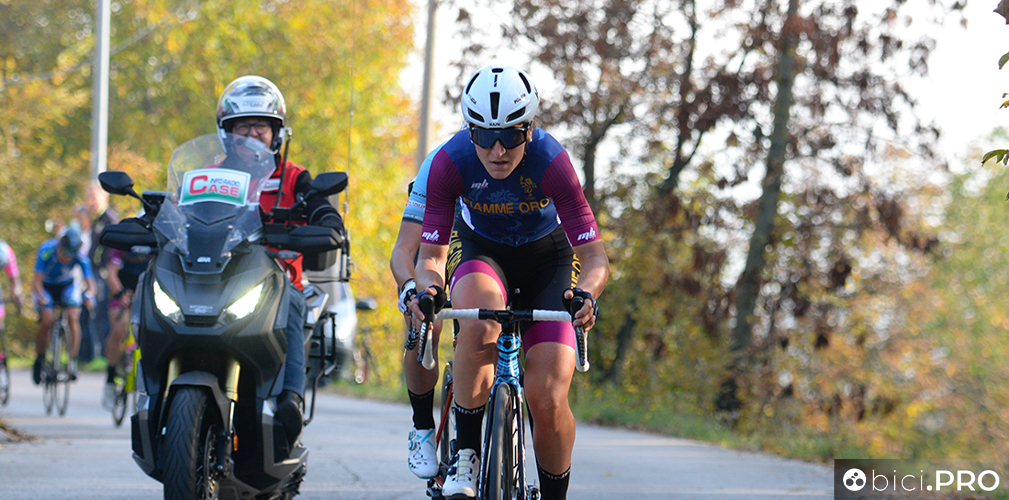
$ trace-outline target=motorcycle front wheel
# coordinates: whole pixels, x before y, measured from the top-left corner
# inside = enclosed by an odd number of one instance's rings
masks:
[[[212,500],[218,498],[216,467],[215,440],[218,419],[204,390],[193,387],[182,387],[176,394],[170,407],[164,447],[164,499],[169,500]]]

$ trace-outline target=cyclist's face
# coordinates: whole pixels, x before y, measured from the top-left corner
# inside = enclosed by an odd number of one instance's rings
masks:
[[[65,265],[69,264],[73,259],[73,255],[65,251],[61,245],[57,245],[57,257],[60,262]]]
[[[496,141],[491,148],[483,148],[475,144],[474,145],[477,155],[483,165],[492,178],[500,180],[508,177],[517,167],[524,156],[526,145],[531,138],[532,130],[527,131],[527,137],[525,142],[514,148],[510,149],[505,148],[500,140]]]

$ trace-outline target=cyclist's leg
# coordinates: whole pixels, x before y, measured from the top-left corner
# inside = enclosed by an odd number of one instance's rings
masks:
[[[569,322],[539,322],[530,326],[523,334],[523,347],[526,352],[524,385],[532,420],[536,424],[533,428],[533,445],[535,450],[543,500],[565,499],[575,434],[575,421],[568,403],[568,394],[576,363],[574,327]],[[554,232],[535,252],[541,265],[532,273],[525,274],[527,278],[521,285],[523,290],[530,290],[530,295],[517,298],[514,307],[524,309],[564,310],[563,292],[577,283],[579,266],[565,237],[559,232]]]
[[[110,299],[109,308],[109,315],[111,326],[110,332],[107,338],[104,346],[105,356],[110,367],[115,366],[119,361],[122,350],[122,346],[127,334],[127,326],[130,318],[129,309],[129,304],[123,297]]]
[[[81,306],[83,302],[82,290],[76,282],[63,287],[61,300],[66,310],[68,322],[68,337],[69,353],[71,360],[76,360],[79,351],[81,339],[81,326],[80,322]],[[72,361],[71,365],[72,367],[76,364]]]
[[[36,333],[36,350],[37,358],[43,358],[48,346],[49,336],[55,316],[54,311],[54,302],[51,295],[48,290],[44,290],[42,294],[34,294],[34,301],[40,318],[39,327]]]
[[[566,343],[542,342],[531,347],[526,353],[525,391],[532,419],[536,424],[533,429],[533,445],[535,450],[544,500],[559,498],[550,492],[558,486],[551,487],[551,479],[563,481],[562,491],[566,491],[567,480],[575,437],[575,421],[568,403],[568,393],[574,372],[575,360],[575,349]]]
[[[454,395],[457,406],[467,410],[482,408],[487,401],[494,374],[494,366],[497,356],[496,342],[501,328],[498,323],[488,320],[459,320],[460,330],[457,341],[453,365],[454,377]],[[505,287],[495,267],[486,261],[476,259],[462,262],[453,277],[451,294],[454,308],[461,309],[475,308],[494,309],[505,309],[507,301]],[[470,447],[479,450],[481,429],[476,425],[475,436],[463,435],[471,429],[463,429],[464,418],[460,418],[458,424],[460,448]]]
[[[105,356],[108,364],[107,369],[107,378],[102,398],[102,406],[110,410],[115,406],[116,398],[116,390],[115,383],[116,373],[122,354],[122,346],[126,337],[129,318],[129,303],[127,297],[111,297],[109,307],[110,331],[104,346]]]

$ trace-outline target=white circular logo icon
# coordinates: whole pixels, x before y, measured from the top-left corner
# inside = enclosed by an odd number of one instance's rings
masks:
[[[851,491],[859,491],[863,489],[867,482],[866,476],[862,470],[855,468],[851,468],[843,476],[843,483],[846,488]]]

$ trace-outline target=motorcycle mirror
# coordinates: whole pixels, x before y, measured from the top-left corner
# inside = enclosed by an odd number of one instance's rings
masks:
[[[345,172],[324,172],[315,177],[311,184],[312,190],[316,192],[318,196],[329,196],[343,191],[348,186],[348,174]]]
[[[377,309],[378,304],[374,298],[367,297],[359,300],[356,304],[356,310],[368,311]]]
[[[133,181],[126,172],[118,171],[106,171],[99,174],[98,179],[101,186],[108,193],[119,195],[129,195],[132,191]]]

